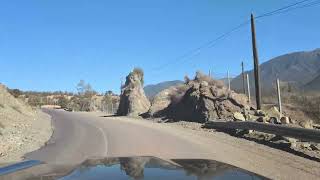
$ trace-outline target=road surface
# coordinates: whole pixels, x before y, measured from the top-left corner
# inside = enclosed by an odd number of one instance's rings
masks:
[[[256,173],[274,179],[316,179],[320,177],[320,163],[299,157],[291,154],[249,141],[243,139],[235,138],[225,134],[216,132],[211,133],[207,132],[193,130],[162,123],[156,123],[145,120],[122,117],[102,117],[97,114],[91,113],[73,113],[60,110],[46,110],[52,117],[54,129],[54,133],[51,139],[45,147],[31,153],[26,154],[26,159],[37,159],[52,164],[73,164],[80,163],[86,159],[92,157],[113,157],[136,156],[153,156],[165,159],[179,158],[188,159],[212,159],[233,165]]]

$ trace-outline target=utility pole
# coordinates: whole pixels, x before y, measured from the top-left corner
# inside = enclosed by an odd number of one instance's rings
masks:
[[[230,81],[229,70],[227,72],[228,85],[228,89],[230,92],[231,88]]]
[[[250,87],[249,76],[250,75],[246,74],[247,87],[248,95],[248,101],[250,104],[251,100]]]
[[[243,93],[246,94],[245,80],[244,67],[244,65],[243,60],[241,64],[242,70],[242,74],[243,88]]]
[[[211,77],[211,70],[209,70],[209,77]]]
[[[111,114],[114,114],[114,109],[113,109],[113,102],[111,102]],[[112,100],[111,100],[112,101]]]
[[[278,100],[278,104],[279,112],[282,113],[281,97],[280,88],[280,82],[278,77],[276,81],[277,81],[277,90]]]
[[[260,74],[259,65],[258,54],[256,44],[256,34],[255,30],[254,17],[252,13],[251,15],[251,23],[252,41],[253,54],[254,60],[254,74],[255,86],[256,102],[257,110],[261,110],[261,95],[260,78]]]

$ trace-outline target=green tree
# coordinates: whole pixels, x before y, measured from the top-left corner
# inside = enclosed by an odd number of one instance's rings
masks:
[[[69,103],[68,99],[63,96],[62,96],[58,98],[58,105],[62,107],[60,108],[67,108],[68,103]]]
[[[21,91],[18,89],[12,89],[8,91],[10,92],[10,94],[14,96],[16,98],[20,96],[21,94],[22,96],[22,91]]]

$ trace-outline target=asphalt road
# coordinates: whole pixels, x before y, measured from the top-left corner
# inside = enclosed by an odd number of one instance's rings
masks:
[[[187,129],[177,125],[156,123],[145,120],[136,119],[124,117],[103,117],[94,113],[73,113],[60,110],[46,110],[52,117],[52,121],[54,128],[54,133],[47,145],[40,149],[31,153],[26,154],[25,158],[44,161],[50,164],[75,164],[80,163],[91,157],[117,157],[140,156],[153,156],[168,160],[177,158],[186,159],[211,159],[230,164],[273,179],[316,179],[320,177],[320,163],[296,156],[292,154],[249,141],[242,139],[232,137],[223,133],[215,132],[213,133]]]
[[[72,113],[59,110],[46,110],[47,113],[51,115],[54,128],[54,132],[52,137],[46,146],[25,156],[28,159],[34,159],[43,161],[49,163],[59,164],[72,163],[79,163],[91,157],[110,157],[133,156],[143,155],[148,156],[177,157],[177,154],[188,154],[201,151],[191,143],[183,139],[153,128],[147,128],[141,125],[134,124],[121,121],[118,119],[95,116],[91,116],[85,113]],[[136,119],[132,119],[135,121],[140,121]]]

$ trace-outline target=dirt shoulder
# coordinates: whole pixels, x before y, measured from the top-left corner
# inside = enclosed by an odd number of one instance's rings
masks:
[[[36,110],[30,115],[18,116],[13,120],[9,123],[5,123],[4,127],[1,129],[0,142],[0,163],[4,163],[21,161],[26,153],[34,151],[45,145],[45,144],[50,138],[53,132],[53,129],[51,125],[51,117],[45,113],[40,110]]]

